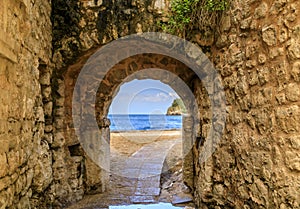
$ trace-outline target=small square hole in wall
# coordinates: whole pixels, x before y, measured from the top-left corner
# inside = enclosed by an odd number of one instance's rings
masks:
[[[79,145],[81,144],[75,144],[77,145],[68,146],[69,151],[71,156],[83,156],[84,154],[84,152],[81,146]]]

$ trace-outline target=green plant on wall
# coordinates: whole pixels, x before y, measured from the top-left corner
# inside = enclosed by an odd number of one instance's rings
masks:
[[[209,11],[223,11],[227,9],[229,4],[227,0],[206,0],[206,9]]]
[[[195,2],[188,0],[173,0],[172,2],[171,11],[172,15],[169,18],[169,22],[165,29],[167,30],[171,30],[169,32],[175,33],[178,30],[182,30],[186,25],[190,23],[191,18],[190,16],[192,8],[192,4]]]
[[[226,10],[229,6],[229,0],[171,0],[171,10],[168,16],[169,21],[160,25],[163,31],[173,34],[185,36],[186,31],[196,29],[203,30],[207,27],[211,28],[215,27],[217,23],[221,13]]]

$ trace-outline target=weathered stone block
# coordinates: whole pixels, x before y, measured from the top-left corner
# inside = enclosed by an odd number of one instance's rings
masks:
[[[37,107],[36,110],[36,114],[35,118],[36,116],[36,121],[41,122],[45,122],[44,111],[42,107]]]
[[[53,130],[53,126],[51,125],[46,125],[44,131],[45,129],[45,133],[51,133]]]
[[[62,97],[58,98],[55,100],[55,106],[59,107],[63,107],[64,105],[65,99]]]
[[[56,132],[54,135],[52,146],[53,147],[57,147],[55,148],[59,147],[63,147],[63,146],[65,143],[65,139],[64,132]]]
[[[243,77],[239,79],[237,85],[235,87],[235,94],[240,97],[243,96],[247,94],[249,86],[248,88],[248,84],[247,79],[244,75]]]
[[[268,60],[267,59],[266,55],[261,53],[261,54],[258,55],[258,60],[259,64],[266,64],[264,63]]]
[[[268,190],[266,185],[261,180],[257,178],[254,183],[251,187],[251,196],[253,201],[260,205],[264,205],[267,206],[269,205],[268,198]]]
[[[253,70],[249,72],[249,85],[252,86],[257,85],[259,81],[258,79],[258,75],[256,70]]]
[[[54,127],[58,130],[61,130],[65,128],[65,126],[64,119],[62,118],[57,118],[54,123]]]
[[[272,122],[272,118],[269,116],[271,115],[269,111],[265,109],[262,110],[257,112],[257,113],[254,118],[256,123],[256,126],[261,134],[263,134],[269,131],[271,130],[269,129],[273,126]]]
[[[279,48],[278,47],[270,49],[269,53],[269,57],[271,60],[275,60],[275,58],[279,58],[280,56],[284,56],[285,52],[285,49],[283,48]]]
[[[9,168],[8,166],[9,170],[8,168],[10,174],[13,174],[15,172],[19,165],[19,151],[11,150],[13,151],[10,151],[7,155],[8,164]]]
[[[287,101],[285,95],[285,93],[280,93],[276,95],[276,99],[279,104],[282,105],[286,103]]]
[[[44,100],[51,101],[52,95],[51,96],[52,90],[50,86],[47,87],[43,88],[42,92],[43,98]]]
[[[0,191],[1,191],[10,186],[12,182],[11,183],[11,178],[8,176],[5,177],[0,179]]]
[[[0,136],[0,142],[2,146],[0,146],[0,153],[3,154],[8,153],[9,149],[11,148],[15,148],[13,147],[12,147],[10,141],[8,137],[8,135],[4,135]]]
[[[8,165],[7,158],[5,153],[1,153],[3,154],[0,154],[0,178],[1,178],[6,175],[7,175],[8,171]]]
[[[297,122],[299,117],[299,107],[296,105],[292,105],[294,106],[286,107],[281,107],[277,108],[276,113],[276,117],[278,125],[279,128],[286,133],[295,132],[299,131],[299,123]]]
[[[232,76],[231,76],[224,78],[224,88],[227,88],[232,89],[236,86],[237,82],[237,74],[235,73],[233,73]]]
[[[280,43],[283,43],[288,40],[289,34],[288,35],[288,30],[286,28],[282,27],[281,29],[280,27],[279,37],[280,38],[278,38]]]
[[[258,68],[257,71],[258,73],[258,77],[260,85],[263,85],[267,83],[270,79],[270,69],[267,67],[261,67],[263,68]]]
[[[277,42],[277,34],[276,36],[277,32],[276,29],[274,25],[272,25],[270,26],[264,27],[262,30],[262,37],[264,42],[269,46],[275,46]]]
[[[289,169],[300,172],[300,156],[299,152],[295,152],[290,151],[286,152],[286,158],[285,156],[286,165]]]
[[[8,195],[6,190],[2,190],[4,191],[0,191],[0,206],[3,208],[7,208],[9,203],[7,199],[8,199]]]
[[[26,175],[20,175],[17,180],[15,184],[15,193],[19,195],[22,191],[24,188],[26,184]]]
[[[230,53],[229,57],[230,55],[229,60],[229,64],[234,64],[243,60],[243,56],[244,56],[241,50],[236,44],[232,44],[229,48],[229,55]]]
[[[300,59],[300,50],[299,46],[300,44],[300,40],[291,39],[290,42],[290,46],[288,48],[288,52],[289,58],[293,60]]]
[[[41,85],[45,85],[49,86],[51,83],[51,76],[50,72],[48,72],[42,73],[41,71],[41,75],[39,81]]]
[[[29,197],[27,196],[23,196],[20,200],[17,207],[19,209],[31,209],[30,203],[29,201]]]
[[[300,99],[300,85],[295,83],[291,83],[287,85],[286,90],[286,96],[287,100],[294,102],[299,101]]]
[[[298,61],[294,63],[292,68],[291,75],[294,80],[298,82],[300,81],[300,62]]]
[[[45,116],[52,116],[53,103],[51,102],[47,102],[49,103],[44,104],[44,112]]]
[[[227,15],[225,15],[222,19],[221,25],[219,26],[221,26],[221,30],[225,32],[230,30],[231,26],[231,16]]]
[[[256,8],[254,14],[254,18],[258,18],[257,19],[265,17],[268,11],[268,4],[266,2],[262,2],[259,6],[259,7]]]

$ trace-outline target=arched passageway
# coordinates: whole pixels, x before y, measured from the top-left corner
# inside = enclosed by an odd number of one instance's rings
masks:
[[[176,60],[166,56],[151,54],[144,54],[131,57],[115,65],[105,76],[98,89],[95,109],[98,125],[105,139],[109,142],[109,127],[110,123],[107,120],[108,111],[112,101],[122,83],[130,81],[134,79],[152,79],[159,80],[173,88],[183,100],[187,110],[183,125],[185,131],[183,134],[186,148],[184,149],[191,151],[192,146],[196,140],[197,135],[199,135],[200,129],[198,121],[199,121],[198,105],[193,93],[193,83],[199,81],[194,73],[182,63]],[[74,82],[70,82],[69,76],[74,75],[73,67],[72,70],[67,72],[66,84],[68,85],[66,88],[67,95],[72,95]],[[103,153],[106,153],[109,157],[109,145],[105,149],[105,144],[94,144],[93,147],[100,147],[104,148]],[[71,110],[71,97],[67,96],[65,104],[67,109]],[[188,176],[192,175],[192,168],[187,169]],[[187,162],[188,166],[185,168],[192,167],[193,162]],[[74,138],[73,137],[74,143],[78,143],[78,139]],[[72,121],[71,116],[68,121],[70,122],[70,128]],[[107,162],[107,158],[101,158],[106,162]],[[91,178],[96,175],[91,174]],[[198,117],[191,117],[191,115],[196,116]],[[83,113],[80,117],[84,117]],[[72,129],[69,129],[71,134]],[[191,161],[191,156],[188,160]],[[94,157],[98,159],[101,157]],[[101,185],[106,183],[102,182]],[[192,183],[190,179],[190,184]]]
[[[204,141],[203,138],[208,138],[216,130],[211,128],[212,118],[218,119],[216,110],[214,115],[211,113],[215,106],[211,106],[210,97],[218,86],[208,81],[214,81],[215,77],[210,75],[212,70],[210,62],[200,53],[191,50],[192,46],[186,44],[188,54],[182,56],[182,48],[172,51],[167,47],[160,44],[146,39],[144,44],[149,46],[145,53],[140,53],[136,48],[135,43],[130,43],[122,42],[125,52],[121,53],[115,55],[113,49],[104,59],[96,60],[102,55],[101,50],[95,53],[95,49],[85,55],[75,64],[69,67],[64,76],[65,96],[64,106],[67,114],[65,119],[66,123],[65,135],[67,147],[73,157],[80,156],[84,159],[80,165],[83,169],[78,178],[81,178],[86,191],[99,192],[103,192],[108,188],[110,165],[109,159],[110,147],[110,123],[107,116],[111,103],[119,88],[122,83],[127,82],[133,79],[150,79],[159,80],[173,88],[182,99],[187,109],[187,114],[183,120],[183,156],[184,154],[183,171],[184,181],[193,191],[194,187],[194,169],[199,161],[194,161],[193,150],[196,147],[203,147],[204,152],[203,158],[207,157],[213,148],[211,144],[215,143],[211,139]],[[220,101],[215,94],[212,100]],[[189,58],[189,54],[196,58]],[[189,68],[194,66],[196,69]],[[89,58],[88,62],[85,61]]]
[[[118,188],[117,191],[110,192],[108,196],[112,195],[116,198],[120,196],[128,195],[127,201],[123,199],[123,203],[128,203],[128,197],[130,202],[134,203],[147,202],[155,202],[160,193],[160,178],[164,161],[168,152],[175,144],[182,143],[182,154],[184,157],[184,181],[193,189],[193,159],[191,151],[201,128],[197,126],[199,118],[191,116],[200,116],[198,112],[199,108],[193,93],[193,83],[198,78],[193,72],[180,62],[172,58],[160,55],[149,54],[139,55],[124,60],[113,67],[105,76],[98,89],[95,112],[97,116],[99,126],[104,142],[93,140],[92,149],[97,149],[102,151],[94,153],[90,158],[104,159],[100,163],[101,169],[94,173],[90,172],[96,168],[90,164],[86,164],[87,177],[89,178],[87,182],[93,182],[96,176],[100,177],[97,182],[101,187],[102,192],[106,189],[110,190]],[[187,111],[183,118],[183,123],[182,134],[178,140],[166,140],[160,141],[153,138],[159,138],[161,133],[152,136],[153,142],[148,144],[141,150],[123,162],[119,162],[117,169],[107,164],[110,160],[110,137],[109,122],[107,122],[109,108],[114,98],[122,85],[135,79],[141,80],[146,79],[157,80],[172,87],[183,101]],[[118,183],[109,183],[108,174],[119,176]],[[117,185],[122,185],[122,181],[126,182],[127,188],[121,188]],[[99,190],[98,186],[91,185],[91,189],[95,188]],[[119,77],[121,73],[124,77]],[[123,164],[126,168],[121,168]],[[80,117],[84,117],[83,113]],[[111,188],[112,184],[115,188]],[[131,68],[131,71],[126,70]],[[131,137],[130,134],[126,137]],[[146,153],[147,156],[142,156]]]

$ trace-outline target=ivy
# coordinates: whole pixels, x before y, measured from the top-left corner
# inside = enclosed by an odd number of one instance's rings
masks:
[[[171,15],[170,18],[169,25],[171,26],[170,29],[173,28],[174,31],[172,31],[174,34],[175,30],[180,30],[184,28],[185,26],[186,25],[190,23],[191,19],[190,15],[191,13],[193,1],[187,0],[173,0],[171,8],[172,17]]]
[[[201,31],[208,27],[211,28],[215,27],[217,23],[219,17],[222,12],[228,9],[230,0],[171,0],[171,10],[168,16],[169,21],[166,23],[160,23],[160,26],[164,32],[178,35],[185,36],[187,30],[192,30],[197,29]]]
[[[209,11],[223,11],[227,9],[229,5],[228,1],[226,0],[206,0],[206,9]]]

